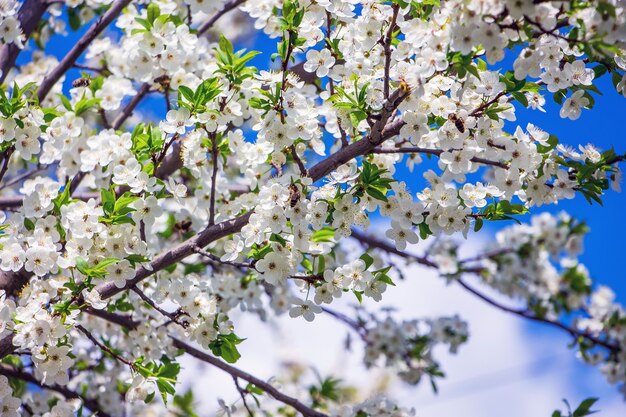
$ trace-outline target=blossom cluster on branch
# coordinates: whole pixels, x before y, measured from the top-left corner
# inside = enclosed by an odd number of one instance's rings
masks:
[[[609,76],[616,91],[626,97],[626,9],[621,1],[417,0],[216,0],[80,0],[66,1],[28,0],[0,4],[1,74],[0,103],[0,307],[0,409],[3,415],[72,416],[86,409],[99,416],[144,415],[195,415],[192,396],[177,391],[180,355],[187,354],[231,374],[244,407],[221,403],[224,414],[272,410],[283,415],[402,416],[413,413],[387,399],[343,402],[332,379],[312,388],[283,390],[231,365],[239,359],[238,345],[237,322],[240,314],[251,314],[267,321],[284,313],[306,325],[322,314],[330,315],[359,335],[366,367],[385,366],[413,385],[427,377],[433,385],[445,374],[432,349],[441,343],[454,353],[469,337],[468,325],[458,316],[399,320],[391,314],[359,311],[352,317],[335,309],[339,298],[382,300],[389,285],[401,285],[403,262],[427,266],[497,308],[569,332],[582,360],[599,365],[609,381],[623,385],[626,379],[626,312],[607,287],[594,288],[586,268],[577,259],[587,227],[566,215],[533,217],[531,223],[501,230],[492,246],[473,259],[461,259],[451,235],[477,233],[487,221],[506,221],[577,195],[601,204],[605,191],[619,188],[621,155],[586,144],[572,149],[535,124],[516,125],[516,111],[543,111],[547,98],[559,104],[561,118],[575,120],[592,108],[601,93],[594,81]],[[252,27],[275,44],[271,68],[260,68],[260,52],[237,49],[238,26]],[[524,306],[519,310],[490,298],[465,278],[477,274],[483,283]],[[49,52],[49,45],[85,25],[86,29],[63,57]],[[424,257],[406,252],[408,245],[437,236]],[[27,62],[15,67],[18,45],[38,48]],[[385,228],[380,238],[364,233],[375,216]],[[363,253],[346,250],[347,238],[363,244]],[[426,185],[400,175],[405,167]]]

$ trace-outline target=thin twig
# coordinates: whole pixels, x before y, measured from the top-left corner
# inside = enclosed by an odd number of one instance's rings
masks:
[[[212,135],[212,148],[211,150],[213,167],[212,168],[211,184],[210,197],[209,220],[209,226],[213,225],[215,224],[216,196],[216,191],[218,167],[219,148],[218,148],[216,135]]]
[[[568,326],[560,322],[537,316],[526,310],[520,310],[508,307],[496,301],[491,299],[470,286],[459,277],[456,281],[464,288],[471,293],[495,307],[507,312],[535,321],[545,323],[564,330],[576,337],[582,337],[593,343],[604,347],[614,352],[619,352],[621,349],[619,345],[601,340],[590,334]],[[406,252],[400,251],[386,242],[382,241],[370,236],[367,236],[353,230],[352,236],[365,243],[371,246],[402,257],[408,259],[413,260],[423,265],[433,268],[438,268],[437,264],[424,258]],[[480,267],[465,268],[461,271],[468,273],[479,274],[483,272],[484,268]]]
[[[179,325],[184,328],[188,327],[188,323],[182,322],[179,321],[179,316],[184,313],[178,312],[171,313],[161,308],[151,299],[143,292],[136,286],[135,286],[130,289],[134,292],[145,302],[161,314],[169,319],[173,322]]]
[[[399,148],[375,148],[371,153],[378,154],[389,154],[406,153],[410,154],[417,153],[427,154],[439,156],[446,151],[442,149],[432,149],[416,147],[403,147]],[[469,161],[476,163],[493,166],[508,170],[510,168],[507,164],[478,157],[472,157]],[[447,150],[449,151],[455,151],[458,149]]]
[[[249,417],[254,417],[254,414],[248,404],[246,399],[246,395],[250,392],[243,388],[239,385],[239,381],[237,377],[233,375],[232,377],[235,384],[236,388],[239,393],[245,408],[247,410]]]
[[[117,360],[122,363],[123,363],[132,368],[134,368],[133,363],[127,360],[116,353],[110,348],[96,339],[88,330],[81,325],[77,323],[76,328],[82,333],[91,341],[104,352],[110,355]]]
[[[223,264],[241,268],[254,268],[254,265],[250,263],[246,263],[229,261],[223,261],[217,256],[207,251],[206,251],[199,247],[194,247],[193,251],[217,263]]]
[[[202,34],[209,30],[222,16],[245,2],[247,0],[232,0],[226,4],[222,10],[218,12],[208,20],[201,25],[198,29],[198,34]]]
[[[246,381],[258,387],[277,400],[292,407],[306,417],[328,417],[327,415],[311,408],[298,400],[283,393],[267,382],[260,379],[220,360],[206,353],[201,351],[178,339],[172,338],[175,347],[182,349],[188,354],[202,361],[210,364],[233,376]]]
[[[389,98],[390,90],[390,75],[391,55],[392,53],[391,46],[399,10],[399,5],[395,3],[392,7],[393,11],[392,17],[387,31],[386,38],[384,42],[384,46],[385,62],[383,84],[383,90],[384,98],[387,99]]]
[[[12,155],[16,147],[12,146],[7,149],[4,152],[2,156],[3,162],[2,168],[0,170],[0,180],[1,182],[8,169],[8,166]]]

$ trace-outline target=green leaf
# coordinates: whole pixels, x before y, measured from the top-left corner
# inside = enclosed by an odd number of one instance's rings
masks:
[[[424,223],[424,222],[419,224],[419,227],[420,239],[424,240],[428,238],[428,236],[432,235],[433,234],[428,225],[428,224]]]
[[[108,216],[109,214],[113,213],[115,204],[115,194],[113,191],[109,190],[103,188],[102,190],[101,188],[101,198],[103,206],[104,213]]]
[[[383,273],[379,274],[378,274],[376,278],[377,280],[385,283],[392,286],[396,286],[396,285],[393,281],[387,274],[381,274]]]
[[[69,7],[67,8],[68,12],[68,19],[70,26],[71,30],[78,30],[81,26],[81,20],[76,8],[71,8]]]
[[[152,24],[160,15],[160,9],[156,4],[152,3],[150,3],[147,8],[147,20]]]
[[[366,193],[372,197],[378,200],[384,201],[388,201],[387,197],[386,197],[385,193],[384,193],[378,189],[373,187],[369,187],[366,189]]]
[[[113,213],[122,214],[126,214],[131,211],[129,211],[125,213],[121,212],[125,209],[132,203],[139,199],[137,198],[139,197],[131,195],[128,192],[123,194],[120,198],[115,201]],[[132,212],[135,209],[131,209]]]
[[[59,216],[61,213],[60,211],[61,207],[69,203],[70,199],[70,187],[71,181],[68,181],[63,190],[53,201],[54,209],[54,213]]]
[[[481,230],[483,226],[484,222],[482,218],[481,217],[477,217],[475,220],[474,232],[477,232]]]
[[[223,35],[221,35],[219,41],[219,49],[224,52],[230,55],[234,54],[234,49],[232,43]]]
[[[614,71],[612,75],[612,82],[615,88],[617,88],[617,86],[626,75],[622,75],[620,74],[616,71]]]
[[[76,261],[76,267],[83,275],[88,276],[88,270],[89,266],[85,259],[79,257]]]
[[[550,135],[548,141],[547,140],[548,145],[545,145],[537,144],[537,149],[539,153],[546,153],[551,151],[556,148],[559,142],[558,138],[554,135]]]
[[[312,243],[313,242],[333,242],[334,240],[335,233],[335,229],[332,228],[327,226],[324,226],[323,228],[314,232],[311,238]]]
[[[598,401],[598,398],[588,398],[581,402],[581,403],[573,413],[573,417],[582,417],[595,413],[595,411],[590,411],[591,407]]]
[[[321,275],[324,273],[325,269],[325,259],[324,255],[320,255],[315,258],[319,261],[318,262],[317,273]]]
[[[193,103],[194,101],[194,92],[190,88],[183,85],[182,85],[178,87],[179,97],[179,101],[181,101],[180,96],[182,95],[188,102]]]
[[[275,242],[280,243],[284,248],[287,244],[287,241],[281,236],[277,234],[272,233],[269,240]]]
[[[156,384],[159,391],[161,395],[161,397],[165,405],[167,405],[167,394],[173,395],[176,393],[175,390],[174,386],[168,381],[161,379],[156,379]]]
[[[235,346],[239,344],[246,339],[241,339],[233,333],[226,335],[220,334],[217,339],[209,344],[209,347],[214,354],[221,357],[229,363],[235,363],[241,356],[239,352]]]
[[[513,92],[511,94],[515,100],[516,100],[525,107],[527,108],[529,103],[528,104],[528,100],[526,97],[524,93],[518,92]]]
[[[100,102],[100,98],[93,98],[89,99],[83,98],[76,104],[75,111],[76,115],[79,116],[88,110],[92,107]]]
[[[73,111],[73,109],[71,103],[67,97],[66,97],[62,94],[58,94],[58,96],[60,99],[64,107],[69,111]]]
[[[374,260],[368,253],[365,253],[360,256],[360,259],[364,261],[366,270],[367,269],[369,269],[369,267],[373,264]]]

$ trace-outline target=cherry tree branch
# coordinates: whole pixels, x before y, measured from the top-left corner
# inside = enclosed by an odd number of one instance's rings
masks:
[[[123,288],[117,288],[113,282],[106,282],[96,287],[102,298],[107,299],[135,285],[146,278],[192,254],[197,247],[203,248],[213,241],[240,231],[248,222],[252,212],[248,212],[233,219],[209,226],[193,237],[171,249],[159,255],[151,262],[149,267],[140,267],[132,280],[129,280]],[[380,118],[373,126],[369,135],[341,149],[324,160],[315,165],[309,170],[309,174],[313,181],[318,181],[341,165],[358,156],[364,155],[398,132],[399,128],[394,122],[387,127],[387,122],[402,101],[409,94],[400,90],[395,90],[383,107]]]
[[[77,323],[76,328],[82,333],[95,345],[101,350],[120,362],[132,368],[134,366],[131,362],[117,354],[111,349],[96,339],[91,333],[83,326]]]
[[[126,120],[130,117],[134,110],[137,106],[150,91],[151,87],[149,83],[143,83],[138,92],[116,117],[111,124],[111,128],[115,130],[119,129]]]
[[[15,149],[13,146],[5,150],[2,154],[2,166],[0,169],[0,180],[1,182],[8,169],[8,166],[12,155]]]
[[[217,358],[191,346],[183,341],[171,336],[170,337],[173,343],[176,348],[184,350],[189,355],[220,369],[235,378],[244,380],[260,388],[275,399],[283,403],[292,407],[306,417],[329,417],[325,414],[317,411],[304,404],[297,399],[284,394],[267,382],[224,362]],[[101,310],[90,310],[89,313],[116,324],[122,325],[130,330],[135,329],[138,323],[129,318]],[[92,410],[98,410],[93,408],[85,401],[85,405]],[[5,368],[0,367],[0,375]],[[31,376],[35,383],[39,383]],[[93,342],[93,336],[89,337]],[[66,388],[59,387],[61,390]]]
[[[43,15],[49,6],[49,3],[45,0],[26,0],[22,5],[18,13],[18,18],[22,32],[25,37],[27,42],[33,32],[37,27]],[[0,47],[0,85],[4,82],[9,72],[13,67],[21,50],[14,42],[9,44],[5,44]]]
[[[375,148],[371,153],[380,154],[393,154],[400,153],[402,154],[406,153],[411,154],[418,153],[434,155],[439,156],[446,151],[442,149],[432,149],[416,147],[403,147],[399,148]],[[472,157],[469,161],[476,163],[493,166],[508,170],[509,166],[505,163],[500,162],[486,159],[478,157]]]
[[[247,0],[232,0],[227,3],[222,10],[218,12],[200,26],[198,29],[199,34],[202,34],[208,31],[221,17],[227,13],[245,2]]]
[[[534,321],[541,322],[566,331],[576,338],[583,338],[597,345],[602,346],[613,352],[618,352],[621,350],[619,345],[599,338],[555,320],[551,320],[544,317],[540,317],[525,309],[517,309],[509,307],[483,294],[468,284],[460,278],[455,280],[465,289],[472,294],[491,305],[503,311]],[[398,250],[390,244],[382,240],[353,231],[352,237],[367,245],[421,264],[433,268],[438,268],[437,264],[425,258],[402,251]],[[465,268],[461,272],[479,274],[483,271],[482,266],[481,267]]]
[[[45,384],[39,381],[31,374],[21,370],[2,365],[0,365],[0,374],[10,378],[15,378],[38,386],[44,389],[54,391],[69,399],[80,399],[86,407],[91,411],[101,417],[111,417],[111,415],[102,410],[96,400],[90,399],[66,387],[54,384],[54,385]]]
[[[515,309],[505,305],[487,296],[479,291],[463,280],[459,278],[457,281],[464,289],[494,307],[502,311],[516,315],[520,317],[534,321],[551,325],[561,329],[569,333],[575,338],[584,338],[597,345],[603,346],[613,352],[620,352],[620,347],[619,346],[601,339],[589,334],[568,326],[558,321],[554,321],[546,318],[537,316],[526,310]]]
[[[48,168],[49,167],[41,164],[36,164],[38,165],[29,170],[10,178],[5,182],[0,183],[0,190],[13,186],[21,181],[26,179],[32,175],[33,175]]]
[[[75,63],[92,41],[101,34],[104,29],[112,22],[132,0],[116,0],[107,11],[95,21],[74,46],[64,57],[60,63],[44,78],[37,92],[40,101],[43,101],[52,88],[60,79]]]
[[[392,44],[393,36],[399,11],[399,5],[395,3],[392,7],[393,11],[392,17],[389,25],[384,43],[384,49],[385,61],[383,82],[384,96],[385,100],[389,98],[390,90],[390,74],[391,56],[392,52],[391,48]]]
[[[189,355],[218,368],[236,378],[244,380],[260,388],[275,399],[283,403],[292,407],[306,417],[327,417],[327,415],[315,410],[304,404],[297,399],[284,394],[267,382],[226,363],[206,353],[201,351],[178,339],[172,338],[175,347],[182,349]]]
[[[176,311],[171,313],[161,308],[150,298],[142,291],[138,287],[134,286],[131,290],[137,294],[141,299],[151,307],[162,315],[168,318],[171,322],[175,323],[184,328],[186,328],[188,323],[178,321],[178,319],[182,313],[181,310]]]

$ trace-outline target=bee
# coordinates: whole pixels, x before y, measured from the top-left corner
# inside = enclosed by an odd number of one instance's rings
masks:
[[[158,77],[153,80],[154,82],[159,84],[163,87],[165,88],[169,88],[170,82],[170,77],[169,79],[168,75],[165,74]]]
[[[407,82],[403,80],[401,80],[399,87],[401,91],[405,94],[409,93],[411,89],[411,88]]]
[[[178,230],[182,231],[183,233],[189,231],[190,228],[192,224],[193,223],[189,220],[183,220],[183,221],[176,223],[174,226],[175,229]]]
[[[456,128],[460,131],[458,132],[464,133],[466,129],[465,126],[464,121],[455,114],[453,113],[448,116],[448,120],[455,124]]]
[[[82,87],[87,87],[90,85],[91,81],[89,78],[82,77],[77,79],[72,82],[72,86],[75,88]]]
[[[300,192],[298,188],[295,184],[291,184],[289,185],[290,199],[290,206],[293,208],[299,201],[301,197],[301,196]]]

